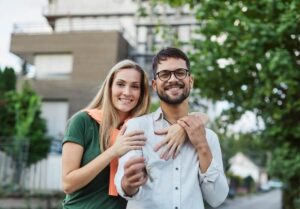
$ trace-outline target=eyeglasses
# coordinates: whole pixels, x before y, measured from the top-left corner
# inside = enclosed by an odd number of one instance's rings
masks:
[[[179,68],[173,71],[167,70],[163,70],[159,72],[156,73],[156,76],[162,81],[168,81],[171,77],[173,73],[175,77],[179,80],[185,79],[187,75],[189,75],[190,74],[188,70],[183,68]]]

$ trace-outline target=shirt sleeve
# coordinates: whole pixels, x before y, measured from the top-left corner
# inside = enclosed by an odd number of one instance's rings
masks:
[[[221,150],[218,138],[216,134],[212,130],[207,130],[207,138],[212,154],[213,158],[209,167],[205,173],[201,173],[199,169],[199,177],[201,189],[203,196],[204,200],[213,207],[216,207],[223,203],[226,198],[228,194],[229,189],[226,177],[224,173],[223,166]]]
[[[133,150],[128,152],[121,157],[119,159],[118,167],[117,172],[114,179],[117,191],[121,196],[128,200],[133,199],[137,200],[141,198],[143,195],[142,188],[140,187],[138,192],[132,196],[127,196],[123,190],[121,184],[122,179],[124,175],[124,166],[129,159],[136,157],[142,156],[142,154],[140,150]],[[137,122],[136,124],[133,120],[129,120],[126,124],[126,130],[125,134],[138,129],[139,127]]]
[[[66,142],[71,142],[76,143],[80,145],[84,146],[85,125],[85,121],[86,121],[88,117],[86,113],[84,112],[79,112],[72,116],[68,122],[65,132],[63,140],[63,144]]]

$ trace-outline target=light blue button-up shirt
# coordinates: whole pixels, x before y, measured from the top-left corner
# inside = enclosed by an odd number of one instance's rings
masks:
[[[119,159],[119,164],[115,180],[116,187],[119,194],[128,200],[127,209],[152,209],[156,208],[161,209],[204,209],[203,199],[209,204],[214,207],[218,206],[226,199],[228,192],[228,186],[226,178],[224,174],[221,151],[217,135],[211,129],[206,129],[206,137],[213,156],[212,162],[205,173],[201,173],[199,166],[198,156],[196,151],[188,139],[181,148],[180,153],[175,160],[171,159],[167,161],[159,158],[159,153],[153,151],[154,146],[160,141],[164,139],[164,136],[155,135],[153,131],[170,126],[166,120],[164,120],[162,110],[159,108],[156,112],[132,119],[127,122],[127,127],[126,132],[137,130],[143,130],[147,139],[146,144],[141,150],[130,151]],[[143,156],[146,158],[149,175],[151,176],[152,182],[149,177],[146,184],[140,187],[138,192],[132,197],[127,197],[121,187],[121,180],[124,174],[124,165],[128,159],[138,156]]]

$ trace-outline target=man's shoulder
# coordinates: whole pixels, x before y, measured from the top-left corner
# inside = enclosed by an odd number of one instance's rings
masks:
[[[217,135],[214,131],[209,128],[205,128],[206,134],[210,136],[216,137]]]
[[[206,137],[209,143],[209,144],[213,144],[220,141],[219,140],[219,139],[217,134],[212,130],[208,128],[205,128],[206,133]]]
[[[140,123],[150,122],[148,121],[152,119],[152,114],[154,113],[149,113],[141,116],[140,116],[132,118],[128,120],[127,124],[130,124],[135,123],[133,124]]]

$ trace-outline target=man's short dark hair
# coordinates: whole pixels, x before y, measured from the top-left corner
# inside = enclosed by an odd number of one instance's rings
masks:
[[[168,58],[172,58],[181,59],[185,60],[188,70],[190,67],[190,62],[187,56],[184,52],[177,48],[169,47],[168,47],[159,51],[154,57],[152,63],[152,68],[154,76],[155,77],[157,71],[158,63],[159,65],[161,61],[165,61]]]

